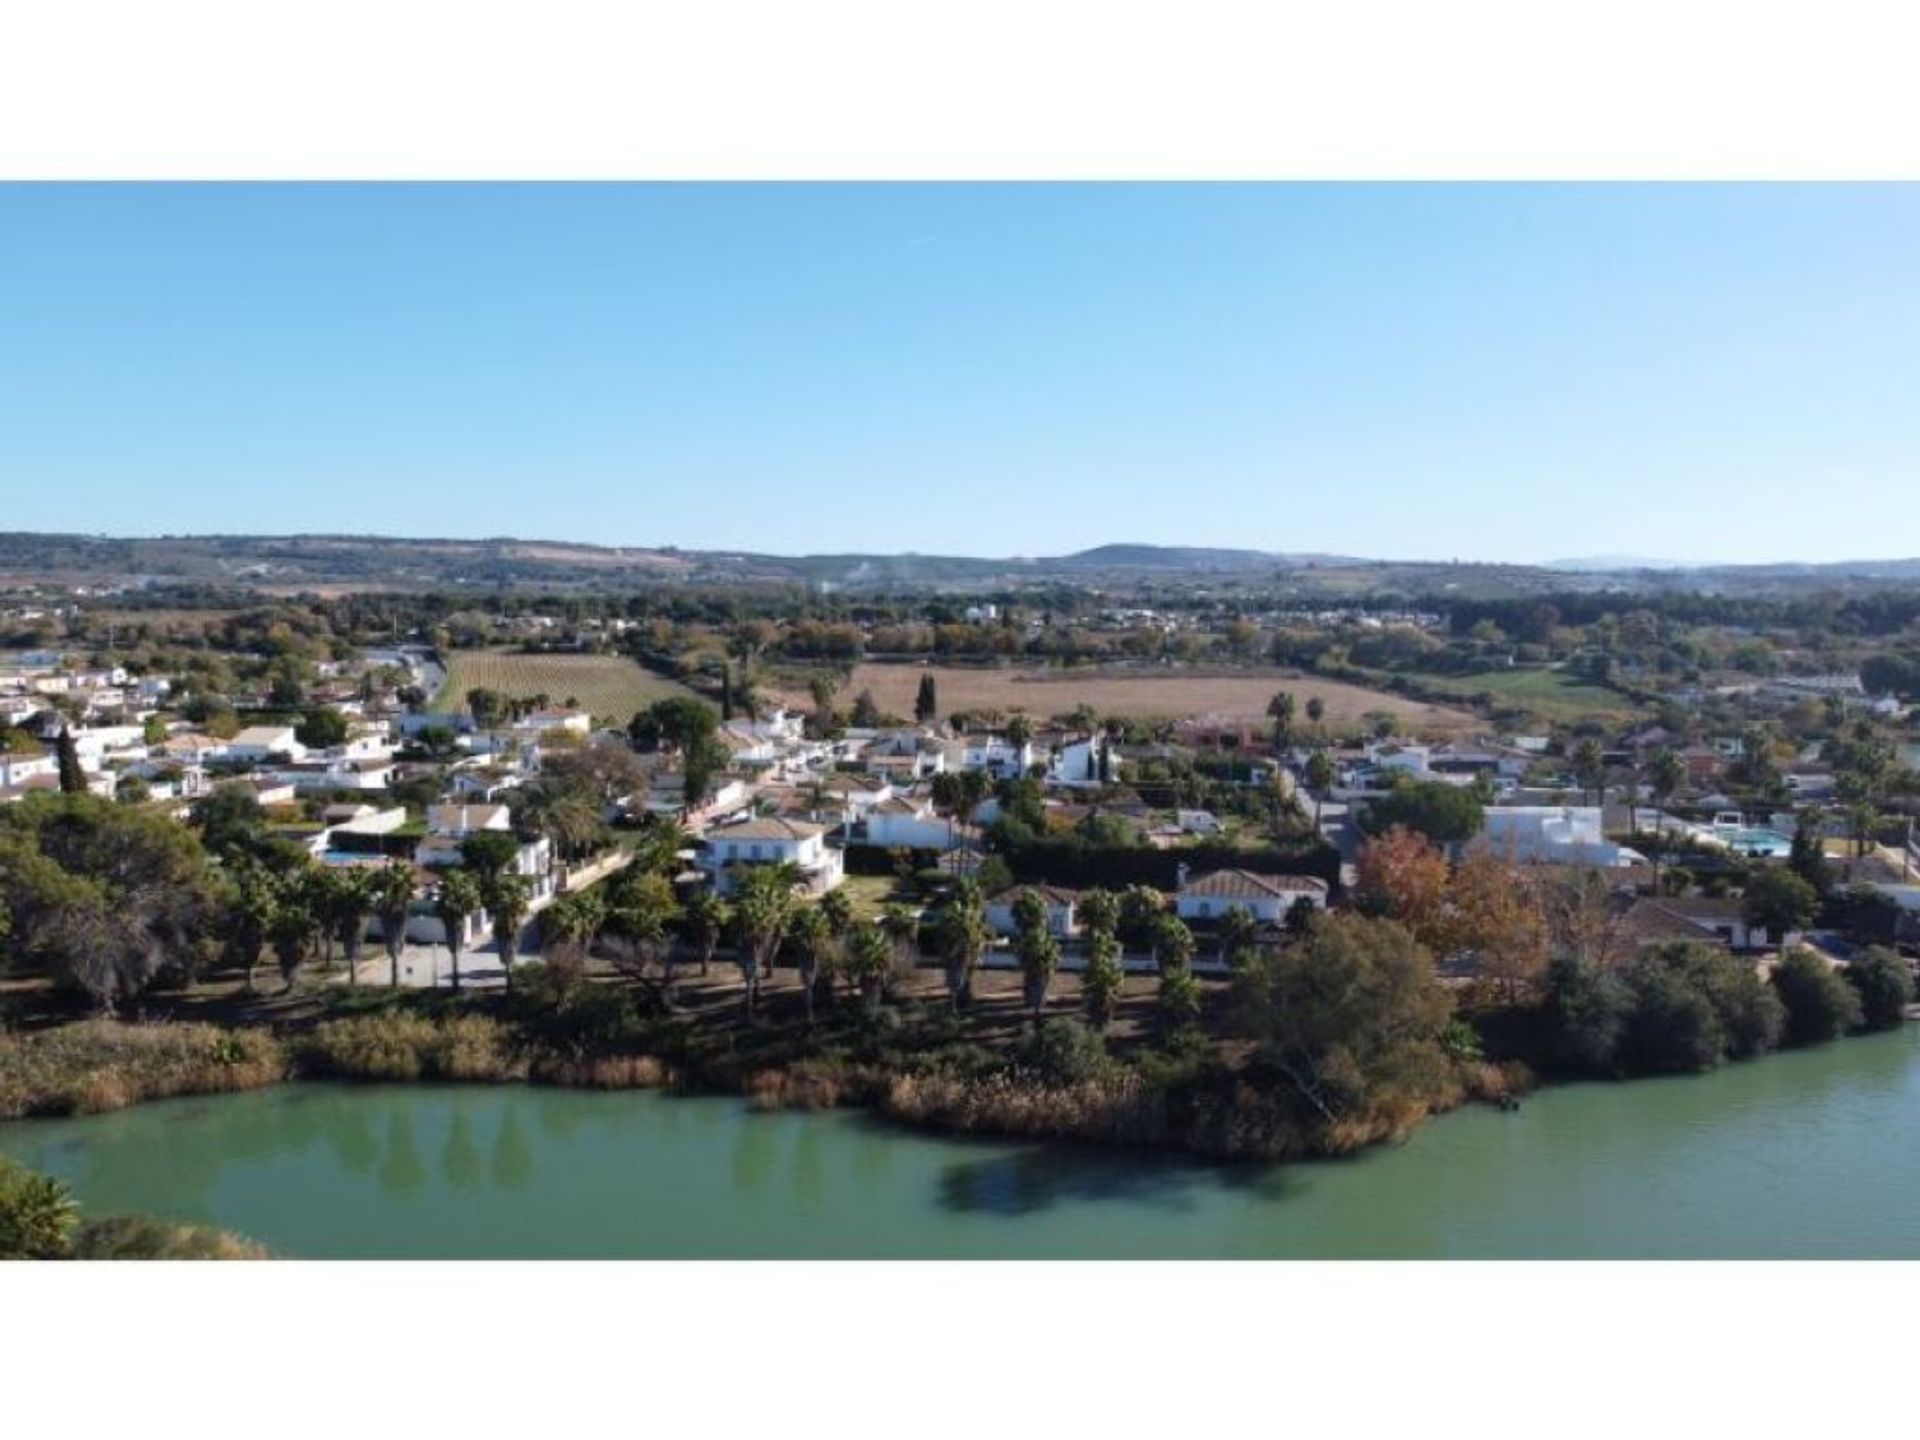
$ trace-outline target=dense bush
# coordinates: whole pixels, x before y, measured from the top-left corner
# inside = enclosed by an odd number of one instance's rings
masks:
[[[1625,979],[1636,1000],[1627,1038],[1629,1068],[1646,1071],[1684,1071],[1711,1068],[1725,1059],[1750,1057],[1777,1047],[1786,1020],[1781,1002],[1752,966],[1715,947],[1682,942],[1651,948],[1629,967]]]
[[[1581,957],[1567,956],[1554,959],[1544,979],[1544,1004],[1550,1048],[1549,1063],[1578,1071],[1608,1074],[1617,1067],[1634,1010],[1635,995],[1617,974]]]
[[[1715,947],[1684,942],[1651,947],[1617,975],[1586,961],[1562,959],[1550,965],[1544,976],[1541,1006],[1544,1060],[1558,1069],[1606,1075],[1705,1070],[1727,1059],[1758,1055],[1778,1046],[1787,1020],[1781,999],[1751,965]]]
[[[1867,1030],[1897,1029],[1903,1022],[1906,1008],[1912,1001],[1915,989],[1911,966],[1902,956],[1883,947],[1873,947],[1854,959],[1846,968],[1845,977],[1858,994],[1861,1008],[1860,1024]]]
[[[1794,1045],[1819,1043],[1835,1039],[1861,1024],[1862,1004],[1858,991],[1825,959],[1804,948],[1795,948],[1781,959],[1770,980],[1785,1009],[1785,1042]]]
[[[1101,1037],[1086,1026],[1074,1019],[1050,1019],[1022,1040],[1013,1054],[1016,1064],[1049,1083],[1075,1085],[1109,1076],[1116,1068]]]

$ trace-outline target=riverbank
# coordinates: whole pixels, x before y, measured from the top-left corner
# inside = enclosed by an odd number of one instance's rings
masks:
[[[72,1022],[0,1038],[0,1119],[99,1113],[158,1098],[259,1088],[286,1080],[495,1083],[736,1095],[758,1110],[860,1108],[899,1125],[929,1132],[1183,1152],[1212,1160],[1278,1161],[1345,1154],[1403,1139],[1430,1117],[1478,1100],[1510,1104],[1537,1082],[1528,1063],[1482,1059],[1482,1042],[1496,1055],[1552,1058],[1540,1034],[1541,1008],[1522,1013],[1520,1026],[1477,1012],[1388,1084],[1355,1090],[1335,1106],[1322,1106],[1273,1053],[1235,1034],[1225,986],[1208,987],[1198,1022],[1169,1031],[1156,1025],[1153,981],[1134,980],[1105,1036],[1071,1018],[1073,995],[1062,995],[1038,1027],[1021,1002],[1017,975],[980,974],[973,1004],[953,1014],[934,979],[922,976],[875,1012],[844,992],[821,1006],[817,1024],[803,1019],[796,987],[770,990],[754,1023],[742,1017],[737,978],[685,976],[668,1006],[659,985],[534,966],[511,995],[317,990],[303,1004],[276,1003],[261,1021]],[[1698,1070],[1772,1046],[1740,1052],[1698,1049]],[[1546,1063],[1548,1080],[1593,1077]],[[1628,1013],[1628,1034],[1647,1027]]]
[[[99,1113],[168,1097],[253,1089],[293,1080],[497,1083],[738,1095],[758,1110],[858,1108],[923,1131],[1174,1150],[1222,1160],[1273,1160],[1339,1154],[1402,1137],[1429,1114],[1525,1088],[1525,1071],[1464,1061],[1424,1094],[1356,1111],[1331,1125],[1303,1115],[1244,1045],[1205,1038],[1198,1030],[1160,1038],[1141,1025],[1104,1039],[1076,1021],[1054,1016],[1035,1029],[1013,991],[990,980],[967,1012],[955,1016],[938,998],[902,1002],[873,1015],[856,1003],[836,1005],[814,1025],[782,1017],[747,1026],[692,984],[686,1009],[645,1014],[645,992],[597,982],[553,992],[525,986],[512,997],[373,993],[334,998],[331,1008],[299,1024],[84,1020],[0,1039],[0,1120]]]

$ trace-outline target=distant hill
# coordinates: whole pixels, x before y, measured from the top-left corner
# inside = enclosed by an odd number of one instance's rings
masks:
[[[1546,562],[1544,569],[1577,573],[1622,573],[1646,570],[1662,571],[1690,569],[1685,562],[1626,556],[1596,556],[1564,559]]]
[[[1226,548],[1162,546],[1147,544],[1108,544],[1037,562],[1040,566],[1072,571],[1156,570],[1194,573],[1255,571],[1298,568],[1320,564],[1365,564],[1364,560],[1329,555],[1297,554]]]
[[[1693,567],[1621,556],[1557,561],[1553,566],[1387,561],[1335,555],[1117,542],[1053,557],[1011,558],[864,552],[794,556],[656,547],[617,547],[510,537],[463,539],[337,535],[128,537],[0,532],[0,589],[42,584],[112,590],[158,586],[289,593],[354,589],[500,589],[611,592],[690,584],[794,585],[847,590],[926,589],[974,592],[1052,582],[1241,585],[1293,602],[1352,596],[1514,596],[1570,589],[1650,592],[1686,588],[1738,593],[1920,582],[1920,559]]]

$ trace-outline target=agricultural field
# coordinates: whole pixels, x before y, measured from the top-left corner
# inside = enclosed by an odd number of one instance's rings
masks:
[[[1628,697],[1558,669],[1517,669],[1468,675],[1421,674],[1413,678],[1460,693],[1486,692],[1494,697],[1497,705],[1524,707],[1544,720],[1568,723],[1595,716],[1628,717],[1640,708]]]
[[[1306,676],[1225,671],[1209,674],[1031,667],[983,668],[861,663],[840,687],[838,704],[847,704],[863,690],[870,690],[882,712],[910,717],[921,675],[934,674],[941,715],[967,710],[1023,711],[1041,718],[1070,711],[1084,702],[1103,715],[1176,717],[1220,715],[1261,719],[1274,692],[1285,689],[1295,697],[1303,724],[1306,701],[1318,697],[1326,706],[1325,724],[1334,729],[1357,726],[1368,711],[1393,713],[1406,733],[1460,733],[1485,724],[1470,711],[1431,704],[1351,684]],[[803,686],[783,695],[786,702],[805,709],[812,705]]]
[[[437,709],[455,709],[464,705],[464,696],[474,688],[492,688],[514,698],[528,699],[544,694],[555,704],[574,703],[590,711],[597,723],[624,727],[635,712],[662,698],[693,693],[675,682],[653,674],[622,655],[559,653],[531,654],[502,650],[457,650],[448,653],[448,679],[434,703]]]

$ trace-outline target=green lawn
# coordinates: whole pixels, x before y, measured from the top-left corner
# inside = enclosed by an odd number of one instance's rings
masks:
[[[907,899],[905,895],[896,893],[898,882],[894,876],[847,875],[844,879],[841,888],[852,903],[855,919],[878,919],[887,904],[897,899]]]
[[[1466,695],[1484,692],[1495,696],[1495,704],[1525,707],[1547,720],[1569,722],[1596,715],[1632,715],[1639,708],[1630,698],[1557,669],[1515,669],[1464,675],[1419,674],[1413,678]]]

